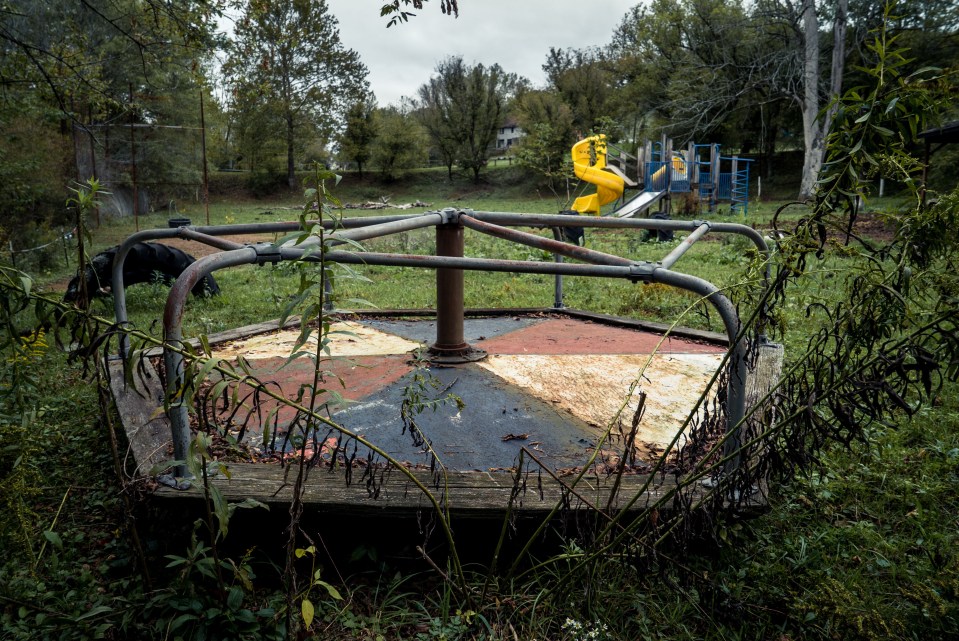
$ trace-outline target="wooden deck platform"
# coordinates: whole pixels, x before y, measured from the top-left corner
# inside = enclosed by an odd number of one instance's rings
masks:
[[[641,511],[677,493],[677,482],[674,475],[657,473],[650,482],[647,474],[627,473],[620,477],[592,468],[571,488],[576,475],[568,470],[544,470],[525,456],[526,465],[519,475],[506,467],[433,473],[419,464],[408,472],[454,515],[482,518],[501,517],[508,510],[528,516],[544,515],[556,509],[587,509],[596,506],[615,512],[620,510]],[[356,514],[385,515],[417,514],[434,508],[428,497],[401,469],[374,468],[372,473],[361,467],[353,467],[349,483],[343,464],[331,469],[322,463],[309,470],[302,499],[310,509]],[[158,374],[148,359],[130,385],[120,362],[111,364],[111,385],[139,476],[149,476],[172,457],[169,422],[163,411],[163,392]],[[287,504],[291,497],[298,466],[260,461],[228,463],[229,477],[222,475],[210,479],[230,502],[251,498],[266,504]],[[782,348],[761,351],[759,361],[747,384],[748,396],[755,403],[778,377],[782,361]],[[275,322],[231,330],[228,334],[210,337],[211,344],[237,340],[277,329]],[[202,498],[202,487],[180,490],[158,485],[154,493],[156,500],[169,501]],[[700,502],[710,490],[696,479],[681,489],[684,504]],[[592,322],[647,331],[655,328],[639,327],[627,320],[584,314]],[[701,342],[724,338],[714,334],[692,332],[685,335]],[[754,508],[762,507],[764,491],[743,503]],[[668,509],[671,500],[666,500],[657,509]],[[558,316],[576,318],[575,314]]]

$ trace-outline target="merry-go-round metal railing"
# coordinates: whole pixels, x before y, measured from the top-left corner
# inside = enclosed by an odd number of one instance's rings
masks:
[[[747,237],[767,259],[770,251],[762,235],[751,227],[736,223],[512,213],[449,208],[420,214],[332,219],[315,221],[329,231],[324,240],[330,247],[435,226],[437,255],[418,255],[330,249],[323,250],[321,259],[329,263],[426,268],[437,270],[437,339],[430,349],[431,358],[466,361],[473,359],[464,337],[463,270],[555,275],[554,307],[563,308],[562,276],[619,278],[637,282],[663,284],[696,293],[717,309],[730,344],[727,365],[727,437],[724,450],[728,469],[738,466],[739,439],[736,434],[746,414],[745,397],[747,342],[736,307],[720,288],[701,278],[672,270],[673,265],[699,240],[709,233],[736,234]],[[220,237],[305,231],[298,221],[150,229],[134,233],[120,245],[113,264],[113,286],[116,323],[121,326],[128,324],[123,274],[125,260],[134,244],[150,240],[181,238],[209,245],[223,251],[199,258],[182,273],[171,288],[164,311],[164,359],[168,394],[173,398],[184,383],[184,361],[180,349],[169,349],[183,344],[182,324],[187,298],[195,285],[212,272],[230,267],[296,260],[321,260],[316,236],[296,245],[267,243],[243,244]],[[636,261],[562,241],[561,229],[569,227],[691,232],[660,261]],[[464,229],[471,230],[552,253],[555,262],[464,257]],[[175,460],[183,461],[187,458],[190,439],[188,408],[183,403],[171,402],[168,409]],[[521,231],[513,227],[553,228],[553,239]],[[127,355],[130,340],[121,332],[120,354]],[[583,261],[579,263],[562,262],[563,257]],[[177,469],[177,476],[185,476],[185,469]]]

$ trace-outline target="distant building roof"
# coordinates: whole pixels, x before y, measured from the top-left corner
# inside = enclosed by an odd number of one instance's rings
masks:
[[[944,124],[942,127],[928,129],[919,133],[918,136],[930,143],[959,143],[959,121]]]
[[[502,122],[501,128],[512,127],[518,127],[519,124],[516,118],[512,117],[507,117],[503,123]]]

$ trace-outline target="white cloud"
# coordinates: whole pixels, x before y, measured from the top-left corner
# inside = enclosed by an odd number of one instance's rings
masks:
[[[605,45],[610,41],[613,30],[626,12],[638,0],[552,0],[548,1],[516,0],[459,0],[460,14],[458,20],[442,14],[437,2],[428,2],[409,22],[387,29],[385,19],[379,17],[380,0],[327,0],[328,7],[340,24],[340,36],[344,45],[357,51],[369,69],[372,88],[381,104],[396,103],[402,96],[412,96],[420,85],[427,81],[437,62],[449,56],[460,55],[469,63],[499,64],[507,71],[527,77],[536,85],[543,84],[546,78],[541,69],[550,47],[584,47]]]

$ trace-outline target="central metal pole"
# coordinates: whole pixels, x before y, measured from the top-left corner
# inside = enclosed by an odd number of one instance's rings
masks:
[[[554,302],[553,307],[556,309],[562,309],[565,307],[564,300],[564,286],[562,274],[556,274],[554,282]],[[564,240],[562,230],[556,227],[552,228],[554,240],[561,242]],[[556,263],[563,263],[563,255],[555,252],[554,259]]]
[[[436,271],[437,314],[437,329],[436,342],[429,348],[429,360],[436,363],[447,364],[463,363],[480,360],[487,355],[485,351],[474,348],[467,343],[464,336],[464,318],[465,314],[464,291],[464,273],[462,269],[440,268]],[[436,225],[436,256],[464,257],[464,226],[458,223]]]

